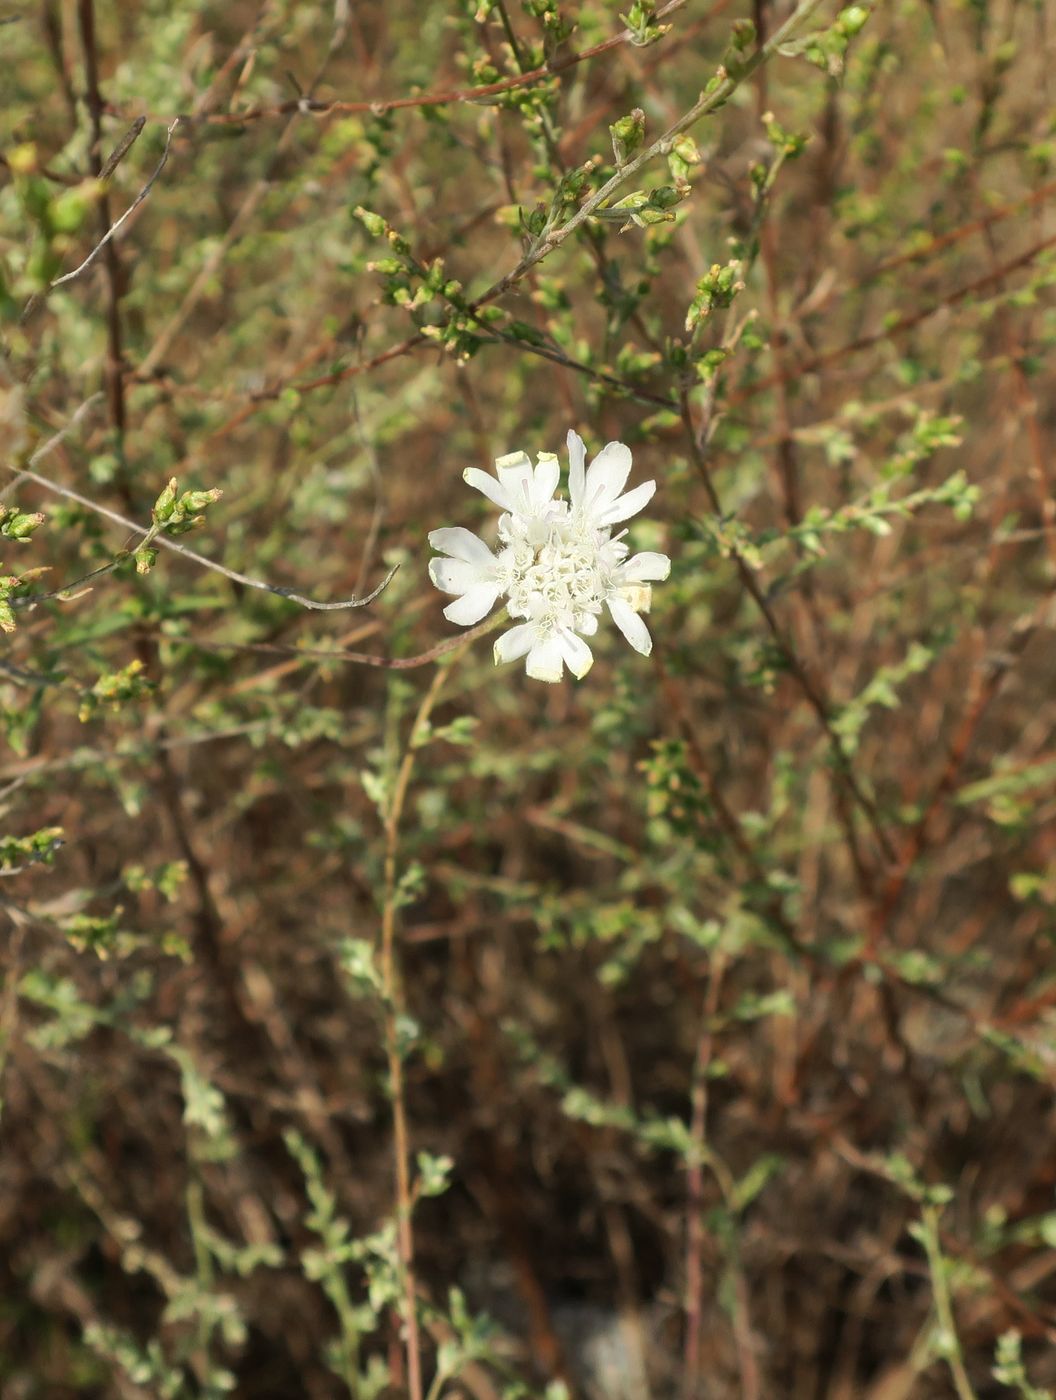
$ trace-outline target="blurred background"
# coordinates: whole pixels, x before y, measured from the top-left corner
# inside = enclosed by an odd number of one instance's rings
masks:
[[[920,0],[809,9],[775,48],[791,7],[765,0],[311,3],[307,0],[2,0],[0,131],[0,519],[1,919],[0,1394],[13,1400],[153,1396],[885,1400],[1049,1395],[1056,1384],[1056,981],[1056,773],[1053,616],[1056,111],[1050,63],[1056,14],[1044,0]],[[454,632],[427,577],[429,530],[459,524],[494,538],[494,512],[461,478],[508,451],[561,452],[570,426],[596,449],[619,438],[659,490],[629,542],[671,555],[672,577],[654,589],[649,660],[603,627],[588,678],[548,687],[492,663],[490,639],[437,659]],[[736,88],[530,267],[521,258],[696,104],[717,70]],[[400,568],[366,608],[314,611],[273,590],[321,602],[361,598]]]

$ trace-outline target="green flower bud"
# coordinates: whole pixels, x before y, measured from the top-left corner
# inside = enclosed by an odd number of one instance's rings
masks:
[[[643,145],[645,130],[645,116],[642,109],[638,108],[609,126],[613,150],[617,166],[623,166]]]
[[[171,517],[175,509],[176,495],[178,488],[177,478],[172,478],[157,499],[153,508],[152,514],[155,521],[164,522]]]

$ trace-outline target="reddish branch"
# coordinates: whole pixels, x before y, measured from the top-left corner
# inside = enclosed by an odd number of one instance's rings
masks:
[[[98,220],[101,237],[105,244],[103,254],[106,272],[107,298],[107,354],[105,368],[106,389],[111,425],[119,438],[124,433],[126,418],[124,385],[122,371],[122,339],[119,306],[121,290],[120,283],[120,267],[116,248],[109,235],[111,225],[109,200],[105,190],[98,200]],[[78,0],[78,21],[84,54],[86,89],[85,95],[91,122],[91,142],[89,150],[89,165],[91,173],[97,178],[102,178],[104,167],[102,156],[102,117],[105,107],[100,91],[95,32],[94,0]]]
[[[794,365],[784,373],[774,373],[738,390],[732,391],[727,400],[728,406],[734,406],[784,382],[795,381],[830,364],[839,362],[850,355],[872,347],[894,336],[915,328],[943,309],[956,305],[989,286],[999,282],[1008,274],[1030,264],[1045,251],[1056,245],[1056,234],[1039,241],[1014,258],[967,284],[953,290],[938,301],[900,318],[888,326]]]
[[[351,101],[323,100],[300,96],[274,106],[260,106],[240,112],[204,114],[197,119],[213,124],[238,125],[301,113],[321,116],[361,114],[381,115],[394,110],[473,103],[553,78],[584,61],[597,56],[632,40],[632,31],[625,29],[616,35],[584,50],[556,59],[522,73],[487,84],[392,99]],[[655,13],[658,20],[681,8],[687,0],[670,0]],[[122,115],[118,109],[107,108],[111,115]],[[172,118],[152,118],[167,121]]]

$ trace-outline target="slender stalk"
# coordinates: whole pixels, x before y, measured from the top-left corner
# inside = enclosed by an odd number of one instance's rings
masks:
[[[195,1274],[200,1293],[204,1296],[212,1291],[215,1279],[212,1260],[205,1237],[204,1228],[206,1223],[204,1189],[195,1164],[188,1177],[185,1194],[187,1217],[190,1230],[195,1263]],[[202,1365],[208,1370],[209,1364],[208,1355],[212,1325],[207,1313],[201,1310],[197,1316],[195,1327],[196,1333],[196,1348],[201,1354]]]
[[[396,946],[399,830],[420,739],[437,704],[449,667],[438,668],[417,710],[387,806],[384,821],[384,896],[381,931],[380,964],[385,1017],[384,1032],[393,1107],[397,1240],[404,1299],[409,1400],[423,1400],[420,1333],[417,1318],[409,1138],[403,1067],[403,1052],[399,1042],[400,1023],[405,1011],[405,999]],[[459,654],[469,648],[477,632],[461,639]]]
[[[109,197],[105,187],[99,197],[97,215],[100,234],[99,247],[103,249],[107,292],[107,355],[105,363],[105,381],[110,420],[119,454],[123,459],[123,439],[126,423],[126,404],[123,371],[122,329],[120,312],[121,274],[117,251],[110,237],[111,222]],[[104,167],[102,152],[102,119],[105,106],[100,90],[96,37],[94,0],[78,0],[77,14],[85,67],[85,96],[91,122],[91,143],[89,151],[89,168],[94,177],[101,178]]]
[[[751,1326],[749,1287],[740,1256],[739,1246],[734,1230],[737,1218],[735,1178],[724,1160],[710,1147],[706,1140],[696,1143],[702,1163],[710,1170],[720,1191],[730,1224],[729,1237],[724,1241],[725,1253],[732,1293],[731,1318],[738,1361],[742,1400],[761,1400],[762,1394],[758,1363],[755,1357]]]
[[[965,1368],[948,1283],[945,1260],[941,1250],[939,1235],[939,1210],[935,1205],[925,1204],[922,1209],[922,1237],[927,1256],[934,1294],[936,1312],[944,1342],[943,1353],[947,1361],[959,1400],[978,1400]]]
[[[438,1370],[426,1396],[426,1400],[438,1400],[442,1393],[443,1388],[450,1376],[446,1370]]]
[[[687,1173],[686,1274],[685,1314],[686,1322],[683,1367],[683,1400],[697,1400],[701,1369],[702,1351],[704,1280],[703,1256],[706,1233],[703,1219],[704,1197],[704,1175],[703,1152],[706,1146],[708,1097],[708,1069],[711,1063],[713,1042],[712,1023],[717,1010],[725,964],[720,954],[712,961],[693,1073],[691,1135],[701,1152],[690,1160]]]
[[[148,197],[154,185],[167,164],[173,136],[181,118],[177,118],[168,126],[163,152],[153,172],[128,208],[109,226],[104,234],[78,266],[50,282],[48,290],[53,290],[77,279],[93,266],[96,260],[132,215]],[[145,119],[140,118],[138,126],[134,126],[130,135],[131,139],[126,138],[108,160],[98,177],[101,181],[107,179],[142,128]]]
[[[272,593],[313,611],[334,611],[363,606],[372,601],[383,591],[395,574],[398,566],[391,569],[379,585],[365,597],[329,602],[320,602],[299,594],[293,590],[244,575],[198,553],[160,532],[152,541],[159,546],[176,553],[207,569],[244,586]],[[11,470],[16,473],[18,482],[28,480],[64,498],[72,500],[107,519],[135,533],[144,531],[145,527],[124,515],[107,507],[72,489],[51,480],[30,469],[11,466]],[[63,431],[67,433],[73,425],[71,421]]]

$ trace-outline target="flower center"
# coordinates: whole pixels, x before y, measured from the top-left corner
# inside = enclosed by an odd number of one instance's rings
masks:
[[[511,616],[528,618],[547,628],[567,627],[575,629],[586,615],[600,612],[605,590],[597,546],[589,534],[571,529],[567,518],[547,522],[544,530],[517,532],[511,540],[508,564],[508,605]]]

